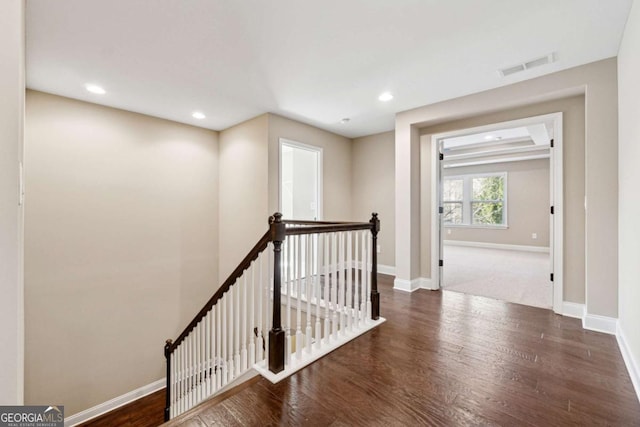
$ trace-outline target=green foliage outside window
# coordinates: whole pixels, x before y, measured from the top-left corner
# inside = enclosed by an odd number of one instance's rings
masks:
[[[504,223],[503,218],[504,180],[502,176],[488,176],[484,177],[473,178],[472,191],[473,194],[471,206],[472,210],[472,224],[500,225]]]
[[[506,222],[504,217],[505,205],[505,175],[478,176],[464,175],[464,176],[448,178],[443,181],[443,219],[445,224],[472,225],[502,225]]]

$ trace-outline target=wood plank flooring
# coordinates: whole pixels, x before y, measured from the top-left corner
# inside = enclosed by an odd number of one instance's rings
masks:
[[[418,425],[449,426],[550,426],[581,425],[640,426],[640,408],[614,336],[583,330],[579,320],[555,315],[551,311],[446,291],[438,292],[420,290],[410,294],[392,290],[392,277],[380,275],[381,313],[387,322],[276,385],[260,378],[225,398],[206,403],[171,421],[167,426],[252,426],[281,425],[340,426],[354,425],[373,426]],[[99,425],[125,425],[114,420],[114,424],[94,424]]]

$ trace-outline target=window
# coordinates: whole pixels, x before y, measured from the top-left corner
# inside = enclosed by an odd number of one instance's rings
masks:
[[[507,220],[506,186],[507,173],[479,174],[444,177],[442,197],[443,205],[443,220],[445,225],[452,226],[504,227],[507,225]]]

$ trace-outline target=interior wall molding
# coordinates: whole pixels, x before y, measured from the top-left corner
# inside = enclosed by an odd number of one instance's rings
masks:
[[[411,279],[413,280],[407,280],[395,278],[393,289],[406,292],[413,292],[420,289],[421,282],[421,278]]]
[[[616,334],[618,320],[615,318],[591,314],[585,312],[582,323],[584,329],[610,334]]]
[[[150,384],[146,385],[105,402],[65,418],[65,426],[70,427],[75,426],[114,410],[136,400],[160,390],[166,386],[166,378],[163,378]]]
[[[377,272],[381,274],[390,275],[395,276],[395,266],[391,266],[382,264],[378,264],[377,268]]]
[[[625,363],[637,396],[640,402],[640,364],[631,351],[626,338],[622,325],[618,322],[618,325],[616,333],[616,338]]]
[[[439,289],[437,285],[434,285],[434,284],[431,278],[427,278],[421,277],[420,280],[420,288],[422,289],[433,290],[437,290]]]
[[[563,304],[563,308],[562,315],[574,318],[583,319],[585,315],[585,305],[583,304],[564,301]]]

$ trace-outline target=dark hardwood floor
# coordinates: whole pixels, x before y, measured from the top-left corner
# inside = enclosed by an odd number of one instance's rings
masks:
[[[165,390],[163,389],[154,393],[144,397],[122,407],[82,424],[81,427],[102,427],[121,426],[144,427],[154,427],[164,423]]]
[[[550,426],[581,425],[640,426],[640,405],[635,394],[614,336],[582,330],[579,320],[555,315],[551,311],[450,292],[417,291],[411,294],[392,290],[392,277],[381,275],[379,280],[381,295],[381,311],[387,322],[276,385],[263,378],[255,379],[240,390],[202,405],[170,422],[166,426],[246,426],[285,425],[338,426],[356,425],[371,426],[418,425],[451,426]],[[157,425],[158,416],[142,424],[139,416],[130,415],[93,425]],[[156,401],[149,405],[161,416],[162,408]],[[149,414],[148,410],[140,406],[131,410]]]

